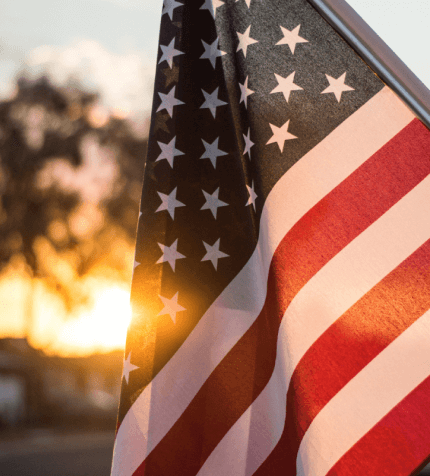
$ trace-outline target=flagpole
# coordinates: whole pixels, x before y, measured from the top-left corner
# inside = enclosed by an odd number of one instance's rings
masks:
[[[430,91],[418,78],[363,20],[344,0],[307,0],[349,44],[380,77],[383,81],[397,93],[424,124],[430,129]]]

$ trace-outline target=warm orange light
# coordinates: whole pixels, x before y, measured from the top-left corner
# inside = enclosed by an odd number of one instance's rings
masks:
[[[88,111],[87,116],[88,121],[93,127],[98,128],[104,127],[109,121],[109,113],[106,109],[99,105],[96,105],[91,107]]]
[[[65,323],[58,334],[58,338],[52,350],[57,351],[67,349],[69,353],[79,354],[97,351],[107,351],[117,348],[124,347],[127,329],[131,318],[131,308],[129,302],[129,292],[116,286],[108,288],[105,288],[95,293],[95,303],[92,309],[86,310],[76,317]]]
[[[30,344],[50,354],[69,355],[86,355],[96,352],[108,352],[112,350],[124,348],[127,329],[131,319],[130,292],[127,285],[122,282],[107,280],[100,277],[89,276],[76,281],[81,287],[85,287],[92,303],[78,307],[71,311],[67,310],[61,295],[51,288],[41,279],[32,279],[25,273],[15,269],[2,275],[0,281],[0,337],[21,337],[25,335],[26,326],[30,325]]]

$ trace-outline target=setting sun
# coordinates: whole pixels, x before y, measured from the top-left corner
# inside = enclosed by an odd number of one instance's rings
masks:
[[[33,346],[42,349],[48,354],[67,355],[71,356],[88,355],[95,352],[107,352],[124,348],[127,329],[131,319],[130,292],[127,283],[90,275],[74,281],[75,293],[84,288],[88,299],[81,304],[68,310],[60,294],[50,288],[44,280],[32,278],[15,268],[3,274],[0,284],[0,300],[3,311],[8,318],[0,320],[0,337],[20,337],[26,334]],[[29,316],[31,319],[29,328]]]
[[[62,348],[67,347],[68,351],[76,354],[87,353],[97,351],[107,351],[124,346],[127,330],[131,317],[131,310],[129,302],[129,292],[118,287],[112,287],[103,289],[95,294],[95,303],[93,308],[82,312],[78,317],[72,319],[63,325],[59,333],[55,347]]]

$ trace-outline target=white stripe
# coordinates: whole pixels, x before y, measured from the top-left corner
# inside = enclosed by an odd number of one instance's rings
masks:
[[[113,463],[112,476],[130,476],[166,434],[183,412],[211,373],[254,322],[264,304],[269,266],[274,252],[282,239],[295,223],[317,203],[409,123],[414,119],[413,115],[388,88],[384,88],[290,169],[277,183],[267,198],[261,217],[259,240],[255,251],[246,265],[208,310],[182,346],[137,399],[122,422],[117,435]],[[136,422],[141,426],[137,431]]]
[[[341,457],[361,438],[369,431],[388,413],[423,381],[430,375],[430,311],[427,311],[424,315],[409,327],[353,379],[324,407],[311,424],[302,441],[297,461],[298,476],[324,476]]]
[[[299,362],[314,342],[340,317],[389,273],[430,238],[429,204],[430,200],[430,175],[339,253],[302,288],[293,300],[284,315],[278,338],[275,368],[270,380],[260,395],[230,430],[210,456],[198,474],[202,476],[217,474],[236,476],[252,475],[274,449],[282,434],[286,417],[286,396],[292,375]],[[246,446],[240,441],[245,440]]]

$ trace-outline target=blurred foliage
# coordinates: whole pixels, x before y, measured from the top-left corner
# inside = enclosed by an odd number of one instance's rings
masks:
[[[101,108],[98,95],[86,92],[77,84],[72,82],[66,87],[56,87],[45,76],[36,80],[18,79],[14,96],[0,103],[0,271],[15,262],[24,266],[28,274],[44,279],[62,295],[69,308],[85,297],[85,293],[76,292],[75,281],[92,270],[115,272],[119,280],[130,279],[132,262],[129,255],[124,256],[124,250],[133,249],[147,141],[130,120],[113,115]]]

